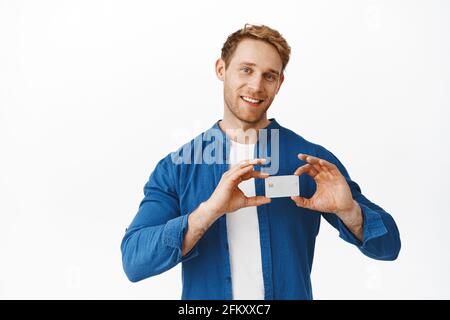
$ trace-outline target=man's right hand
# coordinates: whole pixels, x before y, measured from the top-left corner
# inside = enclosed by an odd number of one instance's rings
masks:
[[[264,179],[270,176],[269,174],[254,170],[254,165],[260,165],[265,163],[265,159],[255,159],[251,160],[245,160],[235,165],[223,174],[219,183],[210,198],[205,203],[205,207],[207,208],[216,214],[218,218],[228,212],[232,212],[244,207],[257,206],[271,202],[270,198],[263,196],[246,197],[242,191],[238,187],[240,182],[254,178],[260,178]]]
[[[232,212],[244,207],[260,205],[270,203],[272,199],[262,196],[246,197],[242,191],[238,187],[240,182],[254,178],[267,178],[269,174],[258,171],[254,171],[254,165],[259,165],[264,163],[266,159],[253,159],[244,161],[232,167],[226,172],[222,176],[220,181],[210,198],[204,202],[202,202],[196,210],[189,215],[188,222],[188,228],[183,240],[182,251],[182,256],[187,255],[212,224],[225,213]]]

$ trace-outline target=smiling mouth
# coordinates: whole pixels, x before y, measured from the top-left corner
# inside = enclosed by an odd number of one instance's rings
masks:
[[[253,106],[257,106],[261,104],[264,100],[256,99],[246,96],[240,96],[241,99],[248,104]]]

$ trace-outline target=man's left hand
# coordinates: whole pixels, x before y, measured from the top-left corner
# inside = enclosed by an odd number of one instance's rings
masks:
[[[310,199],[298,196],[290,197],[298,206],[326,213],[334,213],[351,229],[353,233],[359,233],[362,229],[362,218],[361,209],[359,205],[353,198],[348,184],[345,178],[340,172],[336,165],[325,160],[306,154],[299,154],[298,157],[307,163],[296,170],[293,174],[299,176],[304,173],[312,177],[316,183],[316,191]]]

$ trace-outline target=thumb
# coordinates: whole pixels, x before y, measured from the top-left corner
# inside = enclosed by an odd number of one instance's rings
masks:
[[[252,197],[247,197],[246,200],[245,207],[252,206],[257,206],[270,203],[272,199],[264,196],[254,196]]]
[[[308,208],[310,209],[312,204],[311,203],[310,199],[304,198],[305,197],[295,196],[291,196],[291,199],[295,202],[297,206],[301,207]]]

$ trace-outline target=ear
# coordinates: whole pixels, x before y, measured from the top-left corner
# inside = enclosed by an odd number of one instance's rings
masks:
[[[280,76],[280,80],[276,93],[277,95],[279,91],[284,80],[284,74],[283,72]]]
[[[223,58],[219,58],[216,62],[215,64],[215,68],[216,74],[219,80],[223,81],[225,76],[225,62],[221,59]]]

